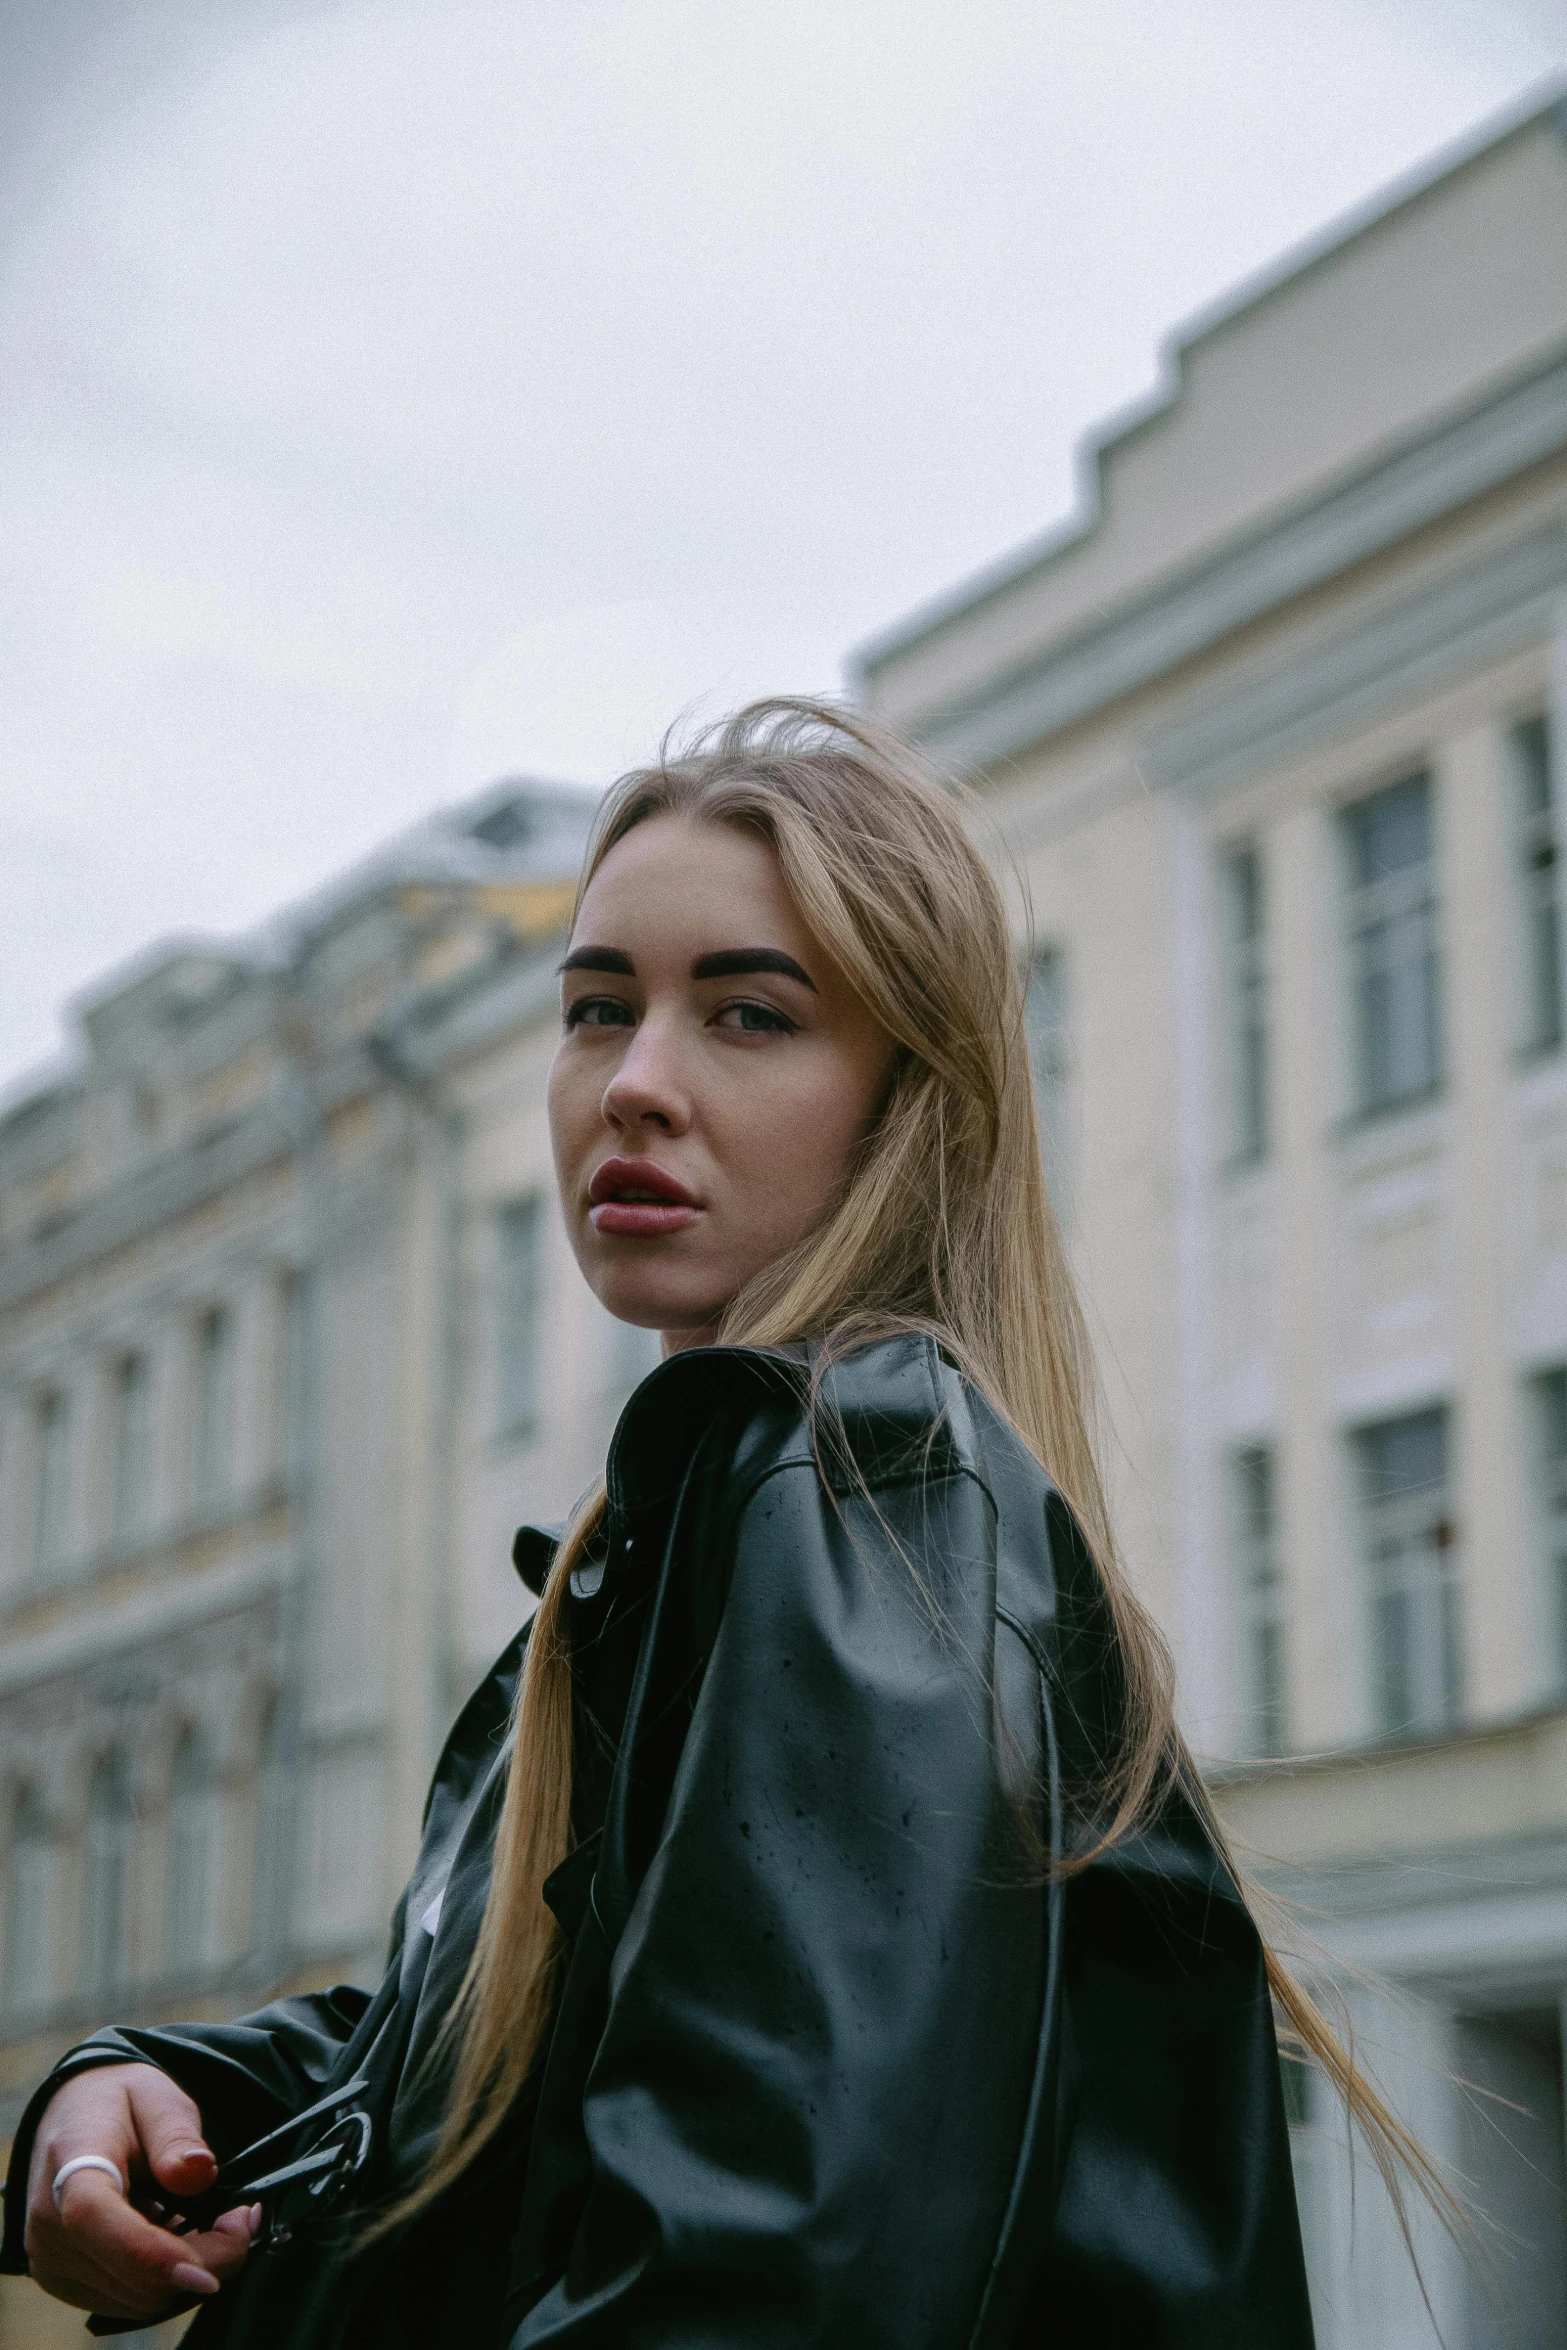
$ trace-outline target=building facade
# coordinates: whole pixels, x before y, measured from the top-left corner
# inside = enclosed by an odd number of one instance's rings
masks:
[[[429,1768],[457,1706],[531,1605],[508,1562],[513,1528],[525,1516],[561,1517],[595,1469],[619,1401],[652,1359],[651,1341],[602,1315],[576,1277],[553,1201],[541,1084],[559,1013],[555,969],[592,803],[581,792],[508,784],[415,830],[252,947],[163,949],[81,1007],[79,1054],[0,1117],[0,2091],[8,2126],[48,2062],[98,2019],[241,2013],[271,1988],[378,1977],[392,1907],[412,1854]],[[80,2319],[16,2280],[2,2280],[0,2330],[4,2348],[79,2339]]]
[[[1567,109],[1534,113],[1292,262],[1179,341],[1165,393],[1096,448],[1088,517],[869,648],[860,665],[865,699],[975,781],[1000,856],[1033,907],[1055,1123],[1056,1184],[1106,1370],[1116,1498],[1133,1571],[1176,1645],[1187,1724],[1250,1866],[1296,1906],[1281,1933],[1316,1950],[1386,2086],[1495,2222],[1477,2265],[1418,2228],[1433,2307],[1448,2344],[1567,2344],[1562,2078],[1567,1919],[1567,1028],[1563,951],[1567,696]],[[1388,2350],[1437,2340],[1381,2192],[1356,2167],[1313,2078],[1290,2074],[1323,2350]]]

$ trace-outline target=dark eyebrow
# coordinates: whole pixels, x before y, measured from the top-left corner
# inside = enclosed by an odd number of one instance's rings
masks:
[[[635,967],[631,957],[621,950],[607,946],[589,945],[569,951],[559,967],[561,973],[577,970],[599,971],[629,976],[635,976]]]
[[[791,978],[812,992],[816,992],[814,983],[799,962],[781,950],[759,946],[723,950],[703,956],[694,961],[690,971],[693,980],[713,979],[762,972],[771,972]]]

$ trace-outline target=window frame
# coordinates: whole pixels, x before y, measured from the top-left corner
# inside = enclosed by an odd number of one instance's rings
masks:
[[[1512,876],[1517,908],[1517,967],[1520,1053],[1529,1058],[1546,1058],[1567,1046],[1567,849],[1560,796],[1556,735],[1552,713],[1544,708],[1509,723],[1506,734]],[[1539,786],[1538,804],[1529,805],[1533,787]]]
[[[236,1318],[230,1305],[220,1300],[211,1302],[196,1317],[193,1336],[194,1404],[191,1434],[192,1487],[197,1508],[210,1511],[233,1493],[236,1420]]]
[[[152,1457],[152,1367],[145,1349],[127,1349],[116,1358],[111,1371],[113,1414],[111,1459],[110,1532],[116,1546],[130,1545],[146,1534],[150,1517]]]
[[[184,1724],[171,1757],[166,1818],[167,1829],[162,1929],[163,1973],[182,1979],[207,1973],[218,1957],[220,1880],[222,1846],[221,1783],[210,1743],[196,1724]]]
[[[56,1849],[48,1808],[35,1781],[27,1781],[12,1791],[6,1861],[6,1897],[3,1966],[0,1970],[0,2010],[9,2020],[39,2013],[51,2004],[54,1993],[53,1937]]]
[[[1462,1724],[1467,1697],[1462,1617],[1463,1575],[1455,1496],[1455,1453],[1452,1407],[1444,1400],[1381,1416],[1352,1430],[1358,1534],[1370,1634],[1370,1677],[1377,1735],[1392,1741],[1447,1735]],[[1436,1431],[1442,1464],[1437,1475],[1399,1484],[1382,1472],[1380,1493],[1374,1455],[1379,1449],[1390,1459],[1395,1443],[1423,1427]]]
[[[1221,955],[1220,959],[1225,1079],[1225,1164],[1238,1171],[1266,1164],[1272,1150],[1272,987],[1266,855],[1260,837],[1248,836],[1221,843],[1216,855],[1216,880],[1220,905]]]
[[[1074,1160],[1072,1129],[1074,1062],[1071,1021],[1072,973],[1070,952],[1064,941],[1052,938],[1034,941],[1024,973],[1024,1028],[1046,1192],[1058,1222],[1065,1225],[1071,1216]]]
[[[508,1448],[536,1437],[542,1418],[542,1327],[546,1288],[548,1229],[544,1189],[536,1186],[496,1203],[491,1215],[492,1283],[492,1438],[497,1445]],[[528,1237],[526,1252],[512,1249],[510,1236],[526,1229]]]
[[[1278,1447],[1272,1440],[1260,1439],[1233,1445],[1226,1459],[1230,1547],[1242,1663],[1242,1715],[1249,1756],[1274,1759],[1289,1751],[1288,1634],[1280,1545]]]
[[[1341,883],[1341,935],[1347,1027],[1350,1123],[1359,1124],[1413,1113],[1439,1099],[1445,1089],[1447,1048],[1441,918],[1440,817],[1436,772],[1426,761],[1341,803],[1337,812]],[[1372,815],[1417,794],[1424,807],[1425,854],[1377,873],[1365,873]],[[1386,1012],[1379,1024],[1376,1008],[1379,993]]]
[[[74,1462],[73,1401],[70,1389],[61,1382],[37,1390],[32,1401],[32,1556],[36,1580],[48,1582],[58,1580],[67,1572],[72,1558],[72,1491]]]
[[[1552,1686],[1567,1691],[1567,1363],[1536,1370],[1528,1380],[1533,1421],[1532,1484],[1538,1530],[1538,1542],[1554,1664]]]
[[[285,1950],[290,1941],[293,1923],[294,1795],[293,1745],[283,1692],[274,1692],[260,1725],[255,1754],[253,1823],[249,1892],[248,1946],[253,1956]]]
[[[115,1746],[98,1756],[89,1781],[84,1817],[79,1989],[90,2000],[127,1988],[133,1978],[134,1964],[131,1944],[137,1840],[137,1818],[129,1761],[123,1747]],[[105,1880],[112,1890],[112,1916],[105,1905]],[[105,1790],[105,1801],[98,1800],[98,1789]]]

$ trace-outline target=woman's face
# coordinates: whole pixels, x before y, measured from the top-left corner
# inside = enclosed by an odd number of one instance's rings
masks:
[[[787,894],[776,855],[761,839],[731,827],[660,815],[636,826],[609,852],[587,889],[563,968],[563,1027],[547,1093],[557,1178],[575,1255],[597,1297],[618,1318],[662,1331],[666,1350],[711,1338],[723,1310],[747,1279],[807,1234],[831,1204],[850,1150],[869,1126],[891,1059],[890,1042],[807,931]]]

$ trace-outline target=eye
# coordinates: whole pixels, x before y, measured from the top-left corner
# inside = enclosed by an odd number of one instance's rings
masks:
[[[775,1007],[752,1000],[741,1000],[724,1006],[715,1016],[715,1023],[745,1033],[795,1033],[797,1024]]]
[[[631,1026],[635,1024],[631,1008],[619,999],[602,997],[581,997],[566,1006],[563,1013],[565,1028]]]

